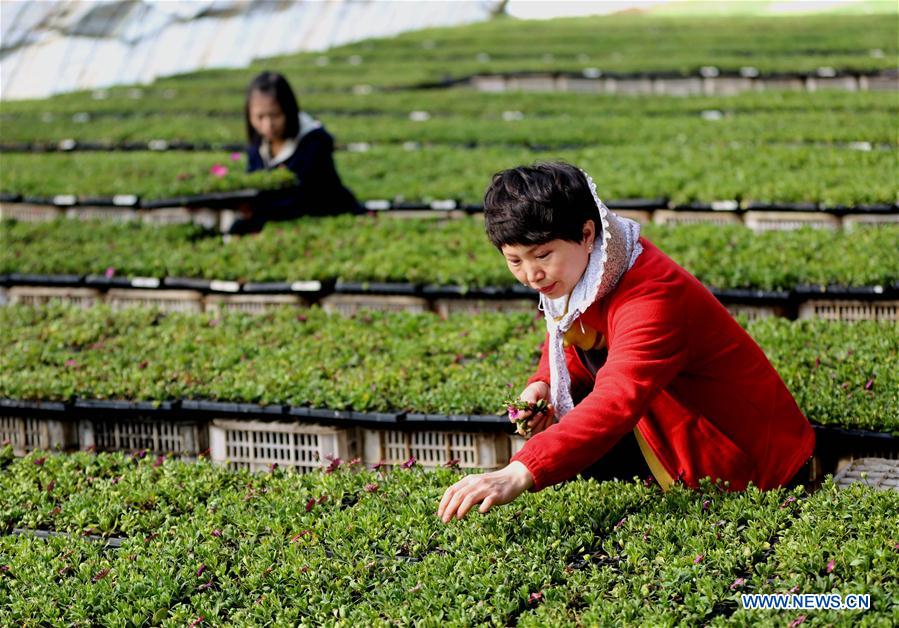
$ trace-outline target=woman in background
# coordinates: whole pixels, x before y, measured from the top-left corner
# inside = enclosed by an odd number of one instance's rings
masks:
[[[321,123],[300,109],[293,91],[284,76],[273,72],[263,72],[254,78],[247,91],[245,113],[248,147],[248,172],[286,168],[293,172],[296,178],[296,186],[285,194],[278,194],[275,199],[257,201],[241,208],[240,217],[231,227],[230,234],[240,234],[259,231],[267,220],[289,220],[305,215],[334,215],[342,213],[363,213],[363,209],[351,192],[342,184],[333,161],[334,140]]]

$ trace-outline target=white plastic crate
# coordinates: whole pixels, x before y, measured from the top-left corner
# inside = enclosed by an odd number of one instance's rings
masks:
[[[385,311],[402,311],[419,313],[430,311],[429,302],[423,298],[411,296],[389,295],[372,295],[332,294],[321,300],[322,307],[326,312],[347,315],[352,315],[364,310]]]
[[[704,87],[702,78],[693,77],[691,78],[658,78],[653,80],[653,92],[657,94],[673,96],[683,96],[698,95],[703,93]]]
[[[434,300],[434,309],[441,317],[445,318],[452,314],[460,313],[473,314],[484,312],[536,312],[537,304],[536,300],[522,299],[476,299],[442,298]]]
[[[834,482],[838,487],[845,488],[857,483],[879,489],[899,491],[899,460],[867,457],[851,461],[834,476]]]
[[[191,213],[185,208],[166,208],[147,210],[142,210],[139,215],[142,223],[149,224],[159,225],[186,224],[192,222]]]
[[[0,219],[12,219],[24,222],[44,222],[51,221],[64,215],[64,211],[53,206],[39,205],[35,205],[24,203],[0,203]]]
[[[195,421],[185,422],[144,418],[100,418],[80,420],[78,425],[79,445],[81,449],[93,448],[97,451],[129,451],[146,450],[158,454],[173,454],[183,459],[190,460],[195,459],[198,453],[208,448],[208,440],[205,425]]]
[[[843,217],[842,222],[843,229],[849,230],[861,227],[878,227],[884,225],[894,225],[899,224],[899,214],[851,214]]]
[[[509,459],[509,440],[506,434],[445,431],[423,431],[371,430],[365,429],[363,433],[364,445],[364,461],[368,466],[381,463],[391,467],[400,465],[414,457],[417,463],[425,467],[435,468],[445,465],[452,460],[458,460],[460,468],[496,469],[506,465]]]
[[[652,212],[646,210],[614,209],[614,213],[620,217],[630,219],[640,223],[641,224],[648,224],[652,222]]]
[[[82,308],[89,308],[102,300],[99,290],[89,288],[67,287],[12,286],[7,293],[10,304],[22,304],[34,306],[46,305],[51,302],[60,302]]]
[[[261,313],[278,307],[296,307],[307,306],[308,302],[298,295],[288,294],[266,295],[240,294],[238,295],[206,295],[204,302],[204,309],[208,312],[218,312],[222,310],[239,311],[253,313]]]
[[[744,217],[745,225],[757,232],[777,230],[778,231],[789,231],[807,227],[819,229],[839,229],[841,225],[840,219],[833,215],[821,212],[801,212],[747,211]]]
[[[106,295],[106,302],[113,310],[119,310],[131,307],[155,307],[166,311],[199,312],[203,311],[203,296],[199,291],[185,290],[127,289],[110,289]]]
[[[12,446],[15,455],[22,455],[34,450],[68,449],[77,445],[76,431],[73,422],[54,419],[28,417],[0,416],[0,443],[9,442]]]
[[[730,304],[726,304],[725,307],[733,316],[743,315],[750,321],[766,318],[787,316],[783,307],[775,305]]]
[[[114,222],[130,222],[137,219],[137,211],[130,208],[116,207],[76,206],[65,210],[66,217],[70,219],[85,220],[100,220]]]
[[[524,446],[526,442],[527,442],[525,438],[517,434],[508,435],[510,443],[510,458],[519,452]]]
[[[840,321],[849,321],[872,320],[899,322],[899,301],[895,300],[883,301],[871,301],[814,299],[802,303],[799,308],[799,319],[822,319]]]
[[[666,225],[699,224],[718,224],[723,225],[742,224],[739,216],[731,212],[701,211],[657,210],[653,214],[653,222],[657,224]]]
[[[334,428],[314,424],[217,419],[212,422],[209,429],[211,457],[214,462],[228,465],[233,468],[245,468],[252,471],[267,470],[276,463],[279,467],[293,467],[304,472],[313,471],[328,463],[329,459],[339,458],[346,461],[357,456],[358,440],[356,428]]]

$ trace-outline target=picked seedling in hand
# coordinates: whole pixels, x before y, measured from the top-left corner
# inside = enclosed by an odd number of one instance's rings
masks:
[[[506,404],[509,417],[515,421],[518,433],[527,437],[531,437],[531,430],[528,424],[529,420],[546,411],[548,407],[546,399],[540,399],[535,402],[529,402],[519,399],[508,401]]]

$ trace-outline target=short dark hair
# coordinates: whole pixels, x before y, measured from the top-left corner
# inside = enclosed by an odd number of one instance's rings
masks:
[[[298,118],[300,110],[295,94],[284,76],[276,72],[265,71],[255,77],[247,89],[245,103],[245,119],[248,142],[253,146],[259,146],[261,138],[252,125],[250,120],[249,107],[250,98],[255,91],[275,98],[284,113],[286,119],[285,138],[292,138],[299,134],[299,122]]]
[[[572,165],[561,162],[547,162],[504,170],[495,174],[485,194],[484,207],[486,231],[491,243],[499,249],[506,245],[536,245],[559,239],[579,243],[583,241],[583,226],[589,220],[594,221],[598,239],[601,229],[599,210],[594,200],[584,173]]]

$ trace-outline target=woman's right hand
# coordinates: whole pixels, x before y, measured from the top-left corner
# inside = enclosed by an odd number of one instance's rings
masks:
[[[548,405],[547,409],[531,417],[529,411],[520,411],[517,420],[528,419],[529,434],[519,433],[521,436],[528,437],[545,430],[553,424],[554,416],[554,411],[552,405]],[[550,397],[550,386],[543,381],[538,381],[531,384],[524,389],[518,398],[529,403],[535,403],[542,399],[548,402]],[[517,421],[510,417],[510,421],[514,423]]]

